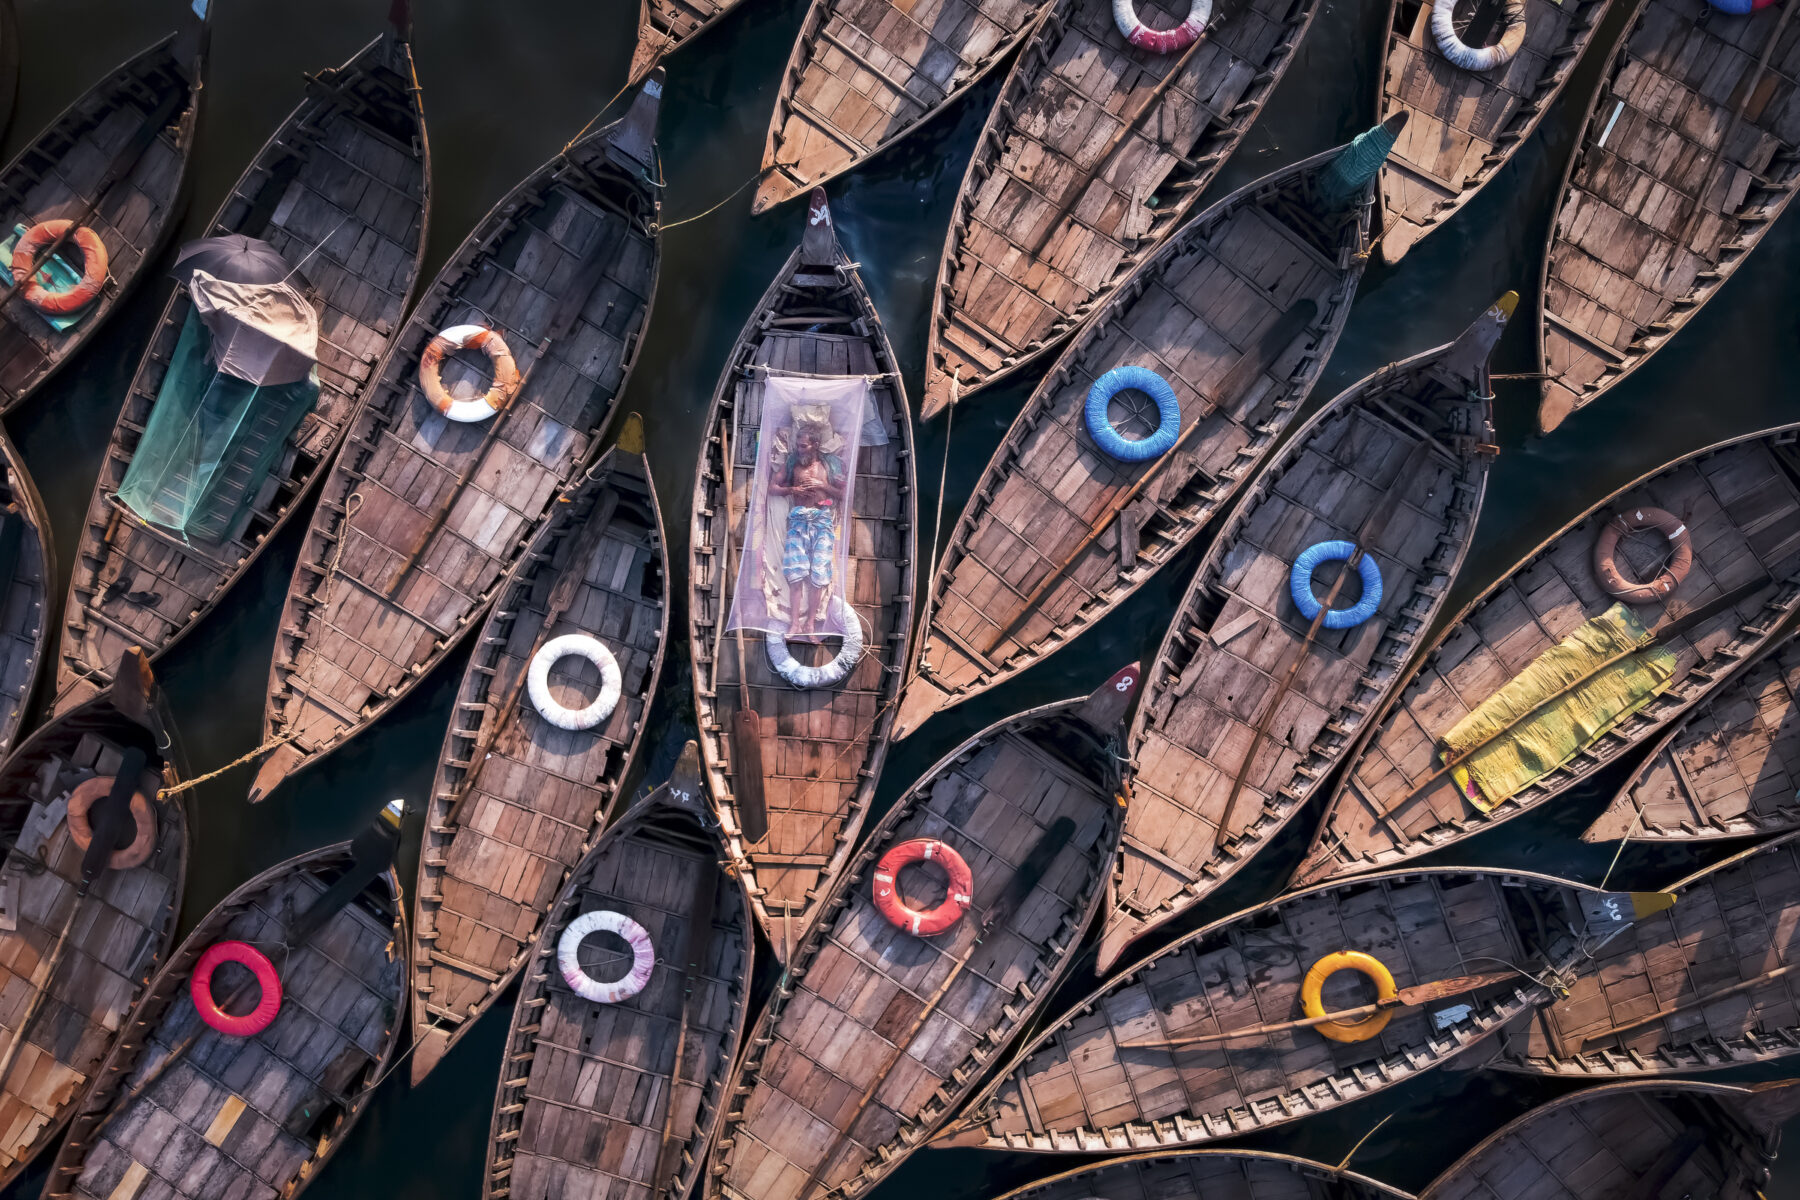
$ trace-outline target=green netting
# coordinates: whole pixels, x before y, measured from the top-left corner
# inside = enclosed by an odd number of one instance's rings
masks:
[[[222,541],[239,533],[256,496],[298,424],[316,402],[319,389],[316,378],[280,385],[258,385],[219,372],[210,361],[211,336],[197,313],[190,310],[146,428],[118,494],[120,501],[145,521],[192,541]]]

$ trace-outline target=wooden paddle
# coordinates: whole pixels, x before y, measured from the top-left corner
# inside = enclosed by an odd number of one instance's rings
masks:
[[[742,626],[732,631],[735,639],[739,674],[739,705],[731,716],[730,733],[734,792],[741,835],[749,844],[761,841],[768,833],[762,734],[759,714],[752,707],[747,678],[747,659]],[[724,550],[720,594],[719,628],[721,638],[730,617],[723,604],[731,563],[732,477],[734,466],[729,443],[729,418],[721,425],[722,481],[724,497]],[[717,671],[721,650],[715,643],[713,669],[715,700],[717,693]],[[751,522],[746,512],[745,533],[747,538]]]
[[[1638,1029],[1685,1010],[1707,1004],[1755,989],[1800,969],[1800,964],[1789,964],[1769,970],[1751,979],[1742,981],[1665,1006],[1643,1017],[1603,1030],[1583,1035],[1580,1039],[1577,1049],[1583,1049],[1590,1043]]]

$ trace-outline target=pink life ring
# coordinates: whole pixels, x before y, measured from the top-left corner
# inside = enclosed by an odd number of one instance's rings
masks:
[[[1136,14],[1133,0],[1113,0],[1112,8],[1115,24],[1119,31],[1132,45],[1161,54],[1169,54],[1183,50],[1194,43],[1205,29],[1211,15],[1213,6],[1212,0],[1191,0],[1188,16],[1183,23],[1169,30],[1154,30],[1143,24]]]
[[[262,1032],[273,1023],[281,1008],[282,992],[280,980],[269,958],[254,947],[242,941],[227,941],[213,944],[200,957],[190,981],[190,995],[202,1020],[213,1029],[231,1036],[250,1037]],[[227,1014],[213,997],[211,990],[212,977],[217,967],[227,962],[236,962],[252,971],[261,992],[259,1003],[251,1013],[241,1016]]]

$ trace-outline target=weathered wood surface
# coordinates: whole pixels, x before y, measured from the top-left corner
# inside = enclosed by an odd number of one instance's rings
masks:
[[[20,735],[41,672],[47,660],[52,624],[49,590],[57,578],[49,519],[36,487],[10,439],[0,429],[0,757],[9,750]]]
[[[1383,962],[1401,988],[1504,968],[1508,962],[1536,971],[1577,958],[1572,932],[1587,928],[1581,900],[1599,894],[1588,887],[1541,875],[1439,869],[1391,873],[1302,891],[1204,927],[1142,961],[1050,1023],[1046,1031],[1010,1058],[939,1142],[1036,1152],[1086,1153],[1165,1149],[1250,1133],[1338,1107],[1436,1068],[1551,996],[1527,976],[1425,1009],[1400,1009],[1373,1039],[1339,1043],[1310,1028],[1178,1049],[1122,1044],[1229,1031],[1300,1017],[1302,979],[1318,960],[1342,950],[1364,951]],[[1329,1012],[1368,1002],[1369,985],[1340,971],[1324,984],[1323,1003]]]
[[[1711,697],[1675,725],[1594,824],[1581,835],[1584,841],[1636,840],[1666,842],[1689,842],[1783,832],[1800,827],[1800,679],[1800,646],[1790,633],[1779,647],[1738,672]]]
[[[98,1083],[87,1093],[45,1188],[46,1200],[148,1200],[152,1198],[294,1197],[315,1178],[360,1117],[400,1038],[408,979],[406,923],[398,878],[389,868],[303,943],[288,945],[284,925],[306,912],[351,865],[349,842],[292,858],[244,883],[201,920],[148,986],[131,1019],[130,1032],[114,1046]],[[203,1024],[188,994],[193,968],[203,951],[226,939],[248,942],[268,955],[282,981],[281,1010],[269,1028],[249,1037],[225,1035]],[[252,978],[246,968],[226,963],[213,975],[213,996],[223,1000]],[[253,983],[232,1011],[248,1011],[259,994]]]
[[[911,637],[917,537],[915,461],[910,416],[893,351],[866,287],[832,234],[821,262],[806,262],[804,245],[793,254],[762,298],[732,352],[707,416],[694,494],[689,563],[690,638],[701,748],[734,868],[742,872],[755,910],[779,956],[799,942],[829,883],[850,857],[887,750]],[[759,435],[764,371],[873,377],[869,403],[890,439],[884,446],[860,446],[854,499],[842,534],[850,553],[844,593],[865,625],[866,655],[835,688],[796,690],[774,672],[759,633],[744,634],[750,706],[761,719],[768,833],[757,843],[745,839],[728,732],[741,704],[735,634],[720,638],[737,583]],[[838,652],[837,639],[818,646],[790,643],[790,651],[803,663],[825,663]],[[732,460],[731,509],[726,513],[720,436],[727,433]]]
[[[1109,1160],[1092,1167],[1059,1173],[1003,1194],[998,1200],[1226,1200],[1412,1200],[1407,1194],[1371,1178],[1298,1157],[1262,1151],[1191,1150],[1165,1154],[1132,1155]]]
[[[1459,1160],[1422,1193],[1420,1200],[1637,1200],[1643,1197],[1707,1197],[1713,1200],[1760,1200],[1780,1138],[1780,1131],[1750,1117],[1756,1093],[1745,1087],[1689,1081],[1677,1083],[1623,1083],[1581,1090],[1545,1103],[1507,1124]]]
[[[1759,652],[1800,601],[1800,458],[1795,451],[1795,425],[1710,446],[1638,479],[1577,517],[1489,587],[1439,632],[1363,735],[1294,882],[1303,883],[1387,866],[1443,847],[1553,800],[1633,747],[1643,746],[1715,688],[1736,665]],[[1676,619],[1759,581],[1764,584],[1728,608],[1664,641],[1678,660],[1668,689],[1562,766],[1485,814],[1471,804],[1449,775],[1438,776],[1440,737],[1545,651],[1615,602],[1595,578],[1591,554],[1600,527],[1618,512],[1645,505],[1667,509],[1686,522],[1694,563],[1686,580],[1662,602],[1632,607],[1646,628]],[[1631,579],[1650,579],[1667,553],[1667,541],[1655,533],[1621,540],[1618,564]]]
[[[1791,200],[1800,172],[1800,25],[1789,21],[1762,72],[1757,67],[1785,10],[1778,4],[1741,17],[1714,10],[1703,0],[1645,0],[1629,32],[1619,42],[1588,113],[1580,147],[1571,160],[1543,265],[1539,360],[1543,372],[1538,425],[1547,432],[1636,369],[1677,333],[1747,257]]]
[[[116,496],[148,425],[174,349],[194,307],[187,289],[178,285],[150,339],[111,437],[83,524],[64,614],[55,709],[62,712],[108,685],[111,667],[131,644],[159,655],[216,606],[286,521],[335,454],[360,393],[398,328],[419,274],[429,216],[429,158],[409,45],[394,34],[383,34],[338,69],[323,71],[236,184],[203,236],[243,235],[269,241],[298,272],[299,286],[321,314],[317,404],[294,431],[269,477],[254,495],[248,493],[248,463],[222,463],[221,509],[236,501],[238,517],[214,539],[159,529],[124,507]]]
[[[979,139],[956,201],[934,295],[922,414],[929,419],[953,401],[952,379],[958,379],[962,395],[1024,367],[1075,331],[1175,229],[1240,141],[1291,60],[1317,8],[1317,0],[1244,0],[1188,59],[1134,47],[1116,29],[1109,0],[1059,0],[1032,32]],[[1174,27],[1188,16],[1185,0],[1141,0],[1139,17],[1152,28]],[[1165,75],[1184,62],[1180,75],[1115,149],[1113,139]]]
[[[78,325],[59,333],[7,286],[0,295],[0,414],[16,407],[48,379],[101,328],[175,232],[185,199],[189,165],[202,98],[206,38],[203,23],[189,17],[187,34],[169,36],[130,59],[82,94],[0,171],[0,241],[11,235],[15,226],[84,214],[97,199],[100,206],[84,224],[101,238],[107,250],[109,280],[98,299],[86,308]],[[127,174],[101,196],[98,190],[116,160],[134,153],[132,138],[165,111],[171,114]],[[70,244],[60,253],[77,262],[80,254]]]
[[[1117,728],[1099,731],[1078,717],[1083,701],[1065,701],[1029,711],[990,727],[952,751],[895,803],[826,894],[822,915],[792,956],[784,982],[754,1028],[724,1122],[705,1195],[730,1200],[840,1200],[865,1194],[937,1129],[1032,1018],[1070,963],[1101,899],[1119,831]],[[938,838],[963,858],[973,873],[972,901],[958,922],[936,937],[918,937],[891,924],[873,904],[873,877],[882,854],[912,838]],[[897,872],[893,887],[914,908],[928,909],[946,897],[943,876],[914,866]],[[1060,820],[1070,833],[1036,881],[1020,880],[1019,870]],[[983,933],[984,916],[1015,886],[1031,887]],[[1139,680],[1121,675],[1127,701]]]
[[[554,899],[576,863],[592,846],[642,737],[644,716],[657,690],[667,633],[667,570],[660,514],[643,454],[615,447],[558,503],[499,593],[464,675],[427,809],[417,885],[412,1004],[412,1079],[420,1082],[510,984],[533,945]],[[623,694],[609,718],[590,730],[564,730],[540,716],[521,685],[532,656],[549,638],[580,632],[599,638],[619,664]],[[580,710],[599,693],[600,671],[585,659],[565,656],[551,671],[549,689],[556,701]],[[546,626],[552,595],[570,588],[569,605],[554,626]]]
[[[484,1200],[547,1200],[600,1195],[614,1200],[682,1200],[696,1184],[727,1100],[727,1080],[740,1048],[749,1000],[754,927],[746,892],[722,871],[723,847],[702,786],[680,797],[659,789],[606,829],[559,895],[521,984],[497,1095]],[[647,929],[656,950],[657,962],[645,990],[617,1005],[594,1004],[572,992],[558,972],[557,943],[569,919],[600,908],[621,913]],[[599,979],[623,974],[624,958],[590,936],[579,959]],[[698,945],[705,958],[697,964],[682,962],[683,948]],[[702,895],[714,897],[711,912],[699,913]],[[701,918],[710,928],[693,940]],[[708,872],[716,876],[716,888],[702,880]]]
[[[1789,834],[1744,852],[1669,888],[1680,897],[1672,908],[1645,919],[1607,946],[1564,998],[1540,1012],[1522,1032],[1509,1035],[1493,1068],[1591,1078],[1657,1075],[1784,1058],[1800,1052],[1800,971],[1763,980],[1764,974],[1800,960],[1800,835]],[[1667,1011],[1667,1015],[1617,1034],[1608,1031]],[[1713,994],[1752,981],[1758,983],[1713,998]]]
[[[1266,176],[1211,206],[1144,261],[1057,361],[1003,438],[947,542],[895,732],[906,737],[934,712],[965,700],[1050,655],[1142,586],[1223,509],[1294,418],[1336,343],[1364,268],[1369,204],[1323,224],[1309,210],[1306,191],[1335,150]],[[1148,367],[1169,382],[1180,404],[1183,431],[1199,426],[1173,460],[1127,464],[1100,450],[1085,427],[1085,404],[1090,387],[1107,371],[1126,364]],[[1137,534],[1135,554],[1120,551],[1120,506]],[[1109,530],[1085,549],[1082,544],[1102,522]],[[1127,502],[1128,494],[1151,474],[1155,480]]]
[[[1353,744],[1365,718],[1402,678],[1404,665],[1435,621],[1471,543],[1495,452],[1487,357],[1502,332],[1511,307],[1495,306],[1459,341],[1383,368],[1328,403],[1288,440],[1227,519],[1190,585],[1151,668],[1128,746],[1134,765],[1119,868],[1112,885],[1095,969],[1107,971],[1130,942],[1185,911],[1226,880],[1300,810]],[[1367,548],[1383,579],[1377,613],[1352,629],[1314,631],[1289,594],[1290,566],[1306,547],[1340,539]],[[1339,576],[1356,570],[1336,563],[1315,572],[1312,592],[1322,602]],[[1360,596],[1361,584],[1351,579],[1332,604],[1347,609]]]
[[[1433,6],[1430,0],[1392,0],[1385,39],[1386,53],[1378,100],[1383,117],[1404,110],[1411,119],[1382,171],[1378,250],[1386,263],[1396,263],[1412,245],[1457,213],[1493,178],[1533,133],[1564,86],[1610,6],[1611,0],[1523,0],[1527,29],[1523,48],[1508,65],[1475,73],[1455,66],[1444,56],[1430,27]],[[1498,18],[1483,45],[1497,40],[1501,27]],[[1466,0],[1458,8],[1474,12],[1479,5]]]
[[[278,630],[265,713],[266,736],[292,738],[267,756],[250,790],[253,801],[384,712],[481,619],[500,582],[545,517],[556,494],[593,460],[608,418],[636,360],[660,262],[658,166],[653,138],[662,76],[653,72],[623,118],[575,142],[514,188],[474,229],[421,299],[363,394],[342,450],[325,482],[296,567]],[[437,331],[466,323],[500,331],[526,379],[504,412],[479,423],[452,423],[426,400],[418,384],[418,357]],[[478,395],[489,387],[487,363],[478,352],[445,358],[442,381],[454,393]],[[559,316],[573,323],[553,337]]]
[[[812,0],[783,73],[769,127],[752,211],[759,214],[845,172],[892,144],[949,105],[1007,55],[1055,0]]]
[[[642,80],[666,57],[709,28],[721,17],[735,8],[740,0],[640,0],[637,40],[628,77],[634,81]]]
[[[91,889],[59,966],[0,1090],[0,1186],[9,1185],[32,1159],[55,1140],[126,1022],[127,1013],[173,938],[190,846],[186,814],[180,799],[156,800],[160,785],[175,781],[176,765],[161,755],[153,732],[122,717],[103,697],[55,719],[31,735],[0,766],[0,834],[11,849],[0,866],[0,924],[17,923],[0,934],[0,1046],[15,1040],[20,1020],[46,982],[38,977],[74,902],[84,852],[70,837],[65,813],[70,792],[87,779],[116,772],[125,748],[143,749],[150,760],[140,782],[158,823],[156,847],[144,866],[103,873]]]

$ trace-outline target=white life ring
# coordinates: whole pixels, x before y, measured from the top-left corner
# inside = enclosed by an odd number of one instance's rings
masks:
[[[796,688],[813,689],[834,686],[846,677],[862,656],[864,649],[864,637],[860,618],[842,595],[832,595],[829,612],[843,638],[841,649],[832,661],[822,666],[803,666],[792,655],[783,636],[771,632],[764,634],[770,665],[783,679]]]
[[[562,729],[574,731],[591,729],[611,716],[622,695],[621,672],[616,659],[608,647],[589,634],[572,633],[559,636],[545,643],[533,658],[528,669],[528,692],[532,705],[543,718]],[[550,669],[558,660],[570,656],[583,657],[597,667],[601,674],[601,688],[598,697],[584,708],[577,711],[559,703],[550,695],[548,677]]]
[[[1510,63],[1522,48],[1527,30],[1527,18],[1522,0],[1505,0],[1502,35],[1494,44],[1478,48],[1472,47],[1463,42],[1456,32],[1453,22],[1456,0],[1434,0],[1430,26],[1441,52],[1453,65],[1472,72],[1489,70]]]
[[[1152,30],[1137,17],[1133,0],[1113,0],[1112,8],[1115,24],[1119,31],[1131,44],[1155,53],[1168,54],[1183,50],[1194,43],[1205,29],[1211,15],[1213,6],[1212,0],[1190,0],[1189,14],[1182,24],[1168,30]]]
[[[649,983],[655,964],[655,953],[649,934],[641,925],[620,913],[608,910],[595,910],[577,916],[565,928],[558,941],[557,960],[563,979],[575,993],[595,1003],[616,1004],[637,995]],[[602,982],[587,974],[579,964],[577,952],[584,939],[594,932],[611,932],[623,938],[634,956],[631,968],[619,980]]]
[[[419,367],[420,384],[427,400],[450,420],[465,423],[483,422],[508,406],[522,381],[511,352],[499,332],[476,325],[459,325],[442,330],[429,340],[421,356]],[[489,358],[494,376],[493,384],[482,396],[459,400],[454,398],[441,383],[442,360],[453,350],[478,348]]]

